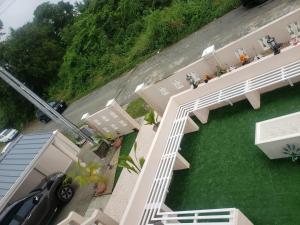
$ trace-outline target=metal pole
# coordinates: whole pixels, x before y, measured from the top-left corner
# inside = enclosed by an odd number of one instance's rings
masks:
[[[50,118],[54,121],[64,126],[69,130],[78,135],[81,137],[86,139],[92,143],[94,143],[93,139],[84,133],[75,125],[70,121],[60,114],[50,106],[43,100],[23,84],[7,71],[4,68],[0,67],[0,78],[1,78],[9,85],[22,95],[43,112]]]

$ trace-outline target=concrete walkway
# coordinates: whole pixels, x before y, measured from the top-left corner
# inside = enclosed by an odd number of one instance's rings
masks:
[[[109,99],[116,98],[119,104],[123,105],[135,98],[134,91],[137,85],[144,82],[148,83],[154,83],[169,76],[177,70],[187,65],[200,58],[203,50],[214,43],[217,49],[266,24],[283,15],[300,7],[300,0],[270,0],[257,7],[251,9],[247,9],[240,7],[230,12],[224,16],[216,20],[194,33],[175,44],[165,49],[158,54],[149,59],[121,77],[94,91],[90,94],[80,99],[69,106],[64,115],[76,124],[80,121],[81,116],[86,112],[93,113],[104,107],[106,103]],[[42,130],[55,130],[57,126],[52,122],[46,125],[46,126],[38,122],[34,122],[24,130],[27,132]]]

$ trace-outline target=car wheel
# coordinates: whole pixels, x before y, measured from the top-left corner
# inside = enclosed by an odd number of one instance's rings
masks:
[[[69,185],[64,185],[60,186],[57,190],[57,196],[60,202],[65,203],[69,202],[72,198],[74,194],[74,188]]]

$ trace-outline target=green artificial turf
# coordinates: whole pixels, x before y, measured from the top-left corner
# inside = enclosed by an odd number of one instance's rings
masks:
[[[123,141],[120,152],[120,156],[125,156],[129,155],[130,152],[133,146],[137,136],[137,132],[135,132],[128,134],[123,137]],[[121,173],[123,168],[117,167],[116,174],[115,173],[115,178],[113,187],[115,187],[116,184]]]
[[[262,95],[260,110],[253,110],[248,102],[244,101],[210,112],[209,121],[206,125],[201,125],[199,132],[185,135],[181,145],[181,154],[191,163],[191,169],[175,172],[166,202],[173,210],[201,209],[234,207],[239,209],[256,225],[295,225],[300,224],[300,163],[294,163],[287,159],[270,160],[261,150],[254,145],[255,137],[255,123],[261,121],[295,112],[300,111],[300,84],[293,87],[287,87]]]

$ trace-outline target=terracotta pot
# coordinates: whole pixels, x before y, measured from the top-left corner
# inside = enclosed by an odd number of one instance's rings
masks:
[[[95,187],[95,193],[97,194],[101,194],[105,192],[107,187],[108,186],[104,183],[98,183],[100,184],[96,184]]]
[[[121,138],[117,138],[113,143],[113,147],[116,149],[119,149],[117,148],[121,147],[122,143],[122,139]]]

